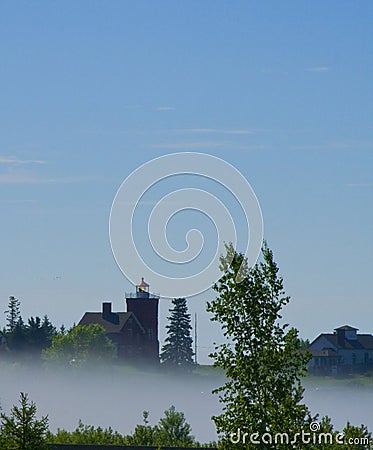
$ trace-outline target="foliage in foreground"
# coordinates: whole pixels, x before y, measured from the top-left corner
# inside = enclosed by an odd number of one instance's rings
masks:
[[[37,411],[35,403],[29,400],[28,395],[21,393],[19,405],[12,408],[10,416],[1,413],[0,434],[0,450],[43,450],[48,448],[48,444],[107,445],[125,445],[142,446],[171,447],[218,447],[214,441],[204,444],[197,442],[191,434],[191,427],[186,421],[183,413],[177,411],[173,405],[166,411],[155,427],[148,424],[149,412],[143,411],[143,424],[136,426],[132,435],[123,435],[112,429],[85,425],[80,420],[78,427],[71,432],[59,428],[55,435],[48,430],[48,420],[47,416],[37,419]],[[324,416],[319,422],[320,428],[315,434],[317,438],[320,434],[321,441],[302,444],[300,448],[310,450],[372,450],[372,435],[365,426],[356,427],[348,423],[343,431],[343,436],[334,429],[329,418]],[[254,445],[259,450],[284,448],[273,443],[269,445]],[[299,448],[286,443],[286,448]],[[226,445],[220,442],[222,449]],[[235,444],[235,448],[240,448],[240,445]],[[309,427],[304,430],[309,433]],[[244,448],[251,448],[248,444]]]
[[[0,437],[0,448],[3,450],[11,450],[15,449],[24,450],[42,450],[46,448],[45,444],[46,440],[46,434],[48,430],[48,419],[47,415],[38,420],[36,415],[37,411],[36,404],[29,399],[27,394],[21,392],[19,401],[20,406],[14,405],[9,416],[1,412]]]
[[[305,374],[309,356],[300,351],[300,342],[296,329],[281,324],[281,310],[289,301],[289,297],[285,295],[282,278],[278,276],[278,268],[268,247],[264,245],[262,249],[262,260],[249,270],[244,255],[235,252],[232,245],[227,245],[227,256],[221,258],[221,268],[223,275],[213,287],[219,296],[209,304],[207,310],[213,314],[212,320],[217,321],[221,324],[227,342],[215,348],[213,355],[215,365],[224,369],[228,378],[227,382],[215,391],[224,405],[222,415],[213,417],[219,434],[227,447],[232,446],[228,436],[239,429],[250,434],[257,432],[262,433],[268,432],[274,435],[285,430],[294,434],[313,420],[308,409],[302,402],[303,390],[299,379]],[[258,448],[256,444],[251,444],[251,448]]]
[[[224,449],[305,449],[312,450],[321,449],[330,450],[371,449],[371,435],[365,426],[357,427],[347,424],[343,432],[345,439],[344,443],[337,442],[337,437],[341,438],[341,434],[334,430],[329,418],[325,417],[318,420],[318,416],[312,416],[306,405],[302,403],[303,390],[300,379],[306,374],[307,364],[310,354],[301,350],[305,343],[299,339],[297,330],[281,323],[281,310],[290,300],[284,291],[282,278],[278,274],[278,268],[274,260],[272,251],[264,244],[262,250],[262,259],[250,269],[243,255],[235,251],[232,245],[226,245],[227,255],[221,258],[221,268],[223,275],[213,287],[218,294],[217,298],[208,304],[207,310],[213,314],[212,320],[220,322],[226,341],[221,345],[215,345],[214,358],[214,365],[224,370],[227,376],[226,383],[214,391],[223,404],[223,413],[213,417],[219,436],[220,447]],[[293,443],[274,439],[285,433],[292,439],[299,433],[309,433],[316,421],[320,426],[320,430],[307,442],[308,436],[304,441],[298,436]],[[255,443],[249,439],[253,435]],[[237,439],[239,430],[241,438]],[[243,434],[247,433],[245,441]]]
[[[47,448],[47,444],[84,444],[157,446],[184,447],[199,445],[191,434],[191,427],[186,421],[184,414],[177,411],[173,405],[163,413],[164,415],[156,426],[150,426],[148,420],[149,412],[143,411],[143,425],[137,425],[132,435],[123,435],[110,428],[95,427],[91,425],[84,425],[80,420],[77,428],[72,433],[62,429],[58,429],[55,435],[48,430],[48,416],[37,419],[37,411],[36,404],[28,399],[28,394],[20,393],[20,406],[13,406],[10,415],[1,414],[0,433],[0,450],[42,450]]]
[[[198,445],[191,434],[191,427],[186,421],[183,413],[176,411],[175,407],[172,406],[164,412],[164,417],[160,419],[159,423],[154,426],[150,426],[148,421],[149,413],[144,410],[143,417],[143,424],[137,425],[132,435],[122,435],[111,428],[106,428],[96,427],[89,425],[84,425],[80,420],[78,426],[72,433],[65,430],[58,429],[56,434],[48,433],[47,439],[49,443],[62,444],[85,444],[118,445],[153,446],[187,447],[195,445]]]

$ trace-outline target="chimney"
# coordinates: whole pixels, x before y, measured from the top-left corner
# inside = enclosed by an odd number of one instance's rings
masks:
[[[337,343],[339,347],[344,347],[345,335],[345,330],[340,328],[336,330],[337,336]]]
[[[111,302],[103,302],[102,307],[102,316],[104,320],[106,320],[110,321],[112,313],[111,309],[112,305]]]
[[[111,311],[112,306],[111,302],[103,302],[102,307],[102,318],[105,320],[110,322],[114,324],[119,324],[119,315]]]

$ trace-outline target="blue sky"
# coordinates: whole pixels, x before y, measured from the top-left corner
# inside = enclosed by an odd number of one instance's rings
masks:
[[[0,296],[4,311],[10,294],[20,298],[24,316],[47,314],[56,324],[77,322],[86,310],[99,310],[102,300],[112,300],[116,309],[122,309],[124,292],[132,289],[115,264],[109,244],[108,223],[111,203],[122,181],[138,166],[155,157],[181,151],[196,151],[216,155],[238,168],[250,182],[262,206],[266,239],[273,250],[292,300],[284,316],[299,329],[302,336],[310,338],[348,322],[363,332],[372,332],[372,183],[373,117],[372,2],[308,1],[184,1],[74,1],[2,1],[0,5],[0,194],[1,218]],[[201,359],[219,334],[203,313],[203,300],[212,294],[190,299],[190,310],[199,312]],[[165,323],[169,302],[161,303],[161,326]]]

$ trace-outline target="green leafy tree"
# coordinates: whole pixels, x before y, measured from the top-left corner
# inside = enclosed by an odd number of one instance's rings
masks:
[[[143,412],[143,424],[136,426],[133,434],[127,437],[127,444],[137,446],[180,447],[187,447],[192,446],[195,442],[194,437],[190,434],[191,430],[190,425],[186,422],[184,414],[181,412],[176,411],[175,407],[172,406],[164,412],[164,416],[160,419],[158,424],[154,426],[150,426],[148,421],[149,413],[146,411]]]
[[[89,425],[84,425],[80,420],[78,426],[74,431],[70,432],[62,429],[58,429],[56,434],[48,433],[47,440],[49,444],[82,444],[115,445],[154,446],[163,447],[167,446],[180,447],[187,447],[195,444],[194,438],[190,434],[191,429],[189,424],[185,420],[184,414],[176,411],[173,405],[165,413],[164,417],[160,419],[158,425],[150,426],[148,419],[150,414],[146,411],[143,412],[143,424],[137,425],[132,435],[124,436],[110,428],[103,429]]]
[[[37,420],[37,408],[35,403],[30,401],[27,394],[21,392],[19,402],[21,406],[13,406],[9,417],[2,412],[0,416],[1,420],[1,441],[1,448],[4,450],[41,450],[46,448],[46,435],[48,428],[48,419],[47,415]]]
[[[310,345],[310,343],[309,339],[300,339],[300,349],[303,351],[309,350],[308,349]]]
[[[314,433],[316,438],[316,441],[302,447],[308,450],[372,450],[373,448],[372,434],[368,430],[366,426],[362,425],[358,427],[351,425],[348,421],[342,432],[334,430],[330,417],[326,416],[321,418],[318,422],[319,427],[318,431]]]
[[[157,427],[153,427],[149,425],[149,420],[148,422],[149,415],[149,411],[143,411],[143,424],[137,425],[132,435],[128,437],[128,444],[135,446],[153,446],[155,441],[155,436]]]
[[[303,389],[299,380],[305,373],[309,355],[301,351],[297,330],[281,324],[281,310],[289,301],[289,297],[285,295],[282,278],[278,276],[278,268],[273,258],[272,251],[264,244],[262,250],[262,260],[250,269],[243,255],[235,251],[232,245],[226,245],[227,255],[221,258],[221,268],[223,275],[213,287],[219,296],[208,305],[207,310],[213,314],[212,320],[220,322],[226,342],[220,345],[215,345],[215,350],[211,355],[214,359],[214,365],[226,370],[227,382],[215,391],[224,405],[222,414],[213,417],[223,448],[262,448],[256,444],[246,443],[233,444],[230,439],[231,433],[237,433],[238,429],[242,432],[263,434],[264,433],[300,432],[311,420],[310,414],[306,406],[300,403],[303,397]],[[270,448],[290,448],[279,445]]]
[[[102,427],[95,427],[91,425],[85,425],[80,419],[78,426],[74,431],[70,432],[63,429],[58,429],[56,434],[48,433],[47,436],[47,442],[50,444],[64,444],[105,445],[127,445],[127,437],[123,436],[119,433],[113,430],[111,427],[103,429]]]
[[[111,341],[107,339],[105,330],[100,324],[92,324],[84,326],[77,326],[71,329],[65,334],[58,334],[53,337],[51,347],[42,351],[42,356],[46,363],[79,366],[86,365],[92,363],[106,363],[112,360],[113,354],[113,345]]]
[[[172,406],[164,412],[165,416],[159,420],[159,423],[154,432],[154,445],[174,447],[185,447],[192,446],[194,442],[194,436],[191,435],[191,426],[186,421],[184,414],[181,412],[176,411],[175,407]]]
[[[363,425],[359,426],[359,427],[351,425],[348,421],[343,431],[345,444],[337,446],[343,450],[368,450],[373,449],[372,433],[368,431],[367,427]]]
[[[190,333],[192,328],[191,323],[191,318],[188,312],[187,303],[185,298],[177,298],[172,301],[174,308],[168,311],[172,314],[168,317],[169,323],[166,327],[168,331],[164,346],[162,347],[161,358],[162,363],[171,367],[177,367],[190,368],[193,364],[193,360],[192,339]]]
[[[21,318],[20,309],[20,301],[13,296],[9,297],[8,309],[5,313],[7,314],[6,317],[7,324],[6,329],[7,332],[10,333],[12,332]]]

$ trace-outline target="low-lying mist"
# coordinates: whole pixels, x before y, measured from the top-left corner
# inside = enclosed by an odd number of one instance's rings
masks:
[[[55,432],[59,427],[71,431],[77,427],[79,418],[85,424],[112,428],[123,434],[132,433],[136,425],[142,423],[142,413],[145,409],[150,412],[149,423],[154,426],[167,408],[172,405],[185,414],[186,420],[192,427],[192,433],[199,442],[208,442],[217,438],[211,416],[218,414],[221,410],[217,395],[211,393],[212,389],[221,386],[225,380],[220,374],[198,375],[185,375],[169,374],[152,371],[142,371],[120,368],[101,370],[89,370],[47,371],[39,369],[27,369],[23,367],[0,367],[0,406],[8,413],[12,405],[18,402],[19,392],[27,392],[32,400],[36,402],[39,416],[48,414],[51,432]],[[355,425],[363,423],[373,430],[373,416],[371,412],[373,401],[373,384],[367,387],[329,382],[314,380],[304,380],[306,389],[304,399],[312,412],[330,416],[336,429],[342,429],[348,420]]]
[[[363,424],[367,426],[370,431],[373,431],[373,414],[372,410],[373,400],[373,382],[367,385],[364,385],[351,379],[339,380],[328,379],[326,382],[323,378],[314,378],[311,382],[308,378],[303,383],[305,387],[304,401],[310,409],[313,414],[319,413],[321,417],[327,415],[332,419],[332,423],[337,430],[342,430],[348,421],[353,425],[357,426]]]
[[[219,386],[223,381],[221,377],[168,374],[156,372],[143,372],[119,369],[100,371],[77,370],[48,372],[36,369],[24,369],[5,371],[0,367],[1,388],[0,393],[0,404],[6,413],[18,400],[20,392],[27,392],[29,396],[37,405],[39,416],[48,414],[50,428],[53,433],[59,428],[64,428],[70,431],[76,428],[79,418],[86,424],[111,428],[123,434],[132,433],[136,425],[143,423],[142,414],[144,410],[149,411],[149,424],[155,425],[171,405],[185,414],[186,420],[192,427],[192,433],[201,443],[216,439],[215,427],[210,417],[220,411],[220,406],[216,395],[211,394],[212,389]]]

